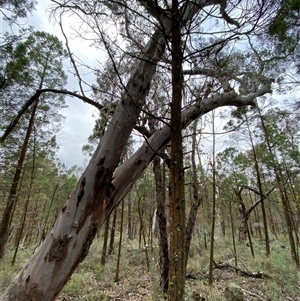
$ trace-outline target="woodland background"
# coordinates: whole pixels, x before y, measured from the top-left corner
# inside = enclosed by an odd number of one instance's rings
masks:
[[[257,96],[251,106],[216,108],[187,125],[182,132],[182,143],[177,143],[182,153],[182,167],[184,171],[185,239],[179,243],[186,257],[186,272],[180,281],[185,283],[185,300],[225,300],[229,283],[235,282],[246,300],[299,300],[300,194],[299,175],[300,171],[299,58],[299,21],[300,1],[273,1],[270,7],[258,1],[251,1],[261,7],[260,15],[270,15],[254,26],[255,34],[248,33],[241,37],[234,35],[234,27],[240,28],[244,16],[237,20],[229,16],[241,3],[245,3],[244,9],[251,11],[249,1],[215,1],[221,8],[215,11],[213,6],[209,16],[219,15],[215,25],[208,29],[209,23],[190,29],[191,43],[186,42],[185,59],[181,58],[182,69],[180,110],[192,106],[196,99],[234,92],[245,98],[267,85],[269,90]],[[106,48],[108,61],[95,67],[88,66],[95,75],[95,83],[86,83],[80,72],[81,65],[68,46],[68,38],[63,42],[53,35],[24,26],[21,22],[35,7],[34,1],[7,1],[0,3],[5,22],[18,30],[4,32],[1,37],[0,68],[0,219],[0,294],[4,293],[13,278],[49,234],[64,205],[79,181],[84,168],[76,166],[68,168],[58,159],[57,137],[63,126],[64,116],[60,114],[65,105],[66,95],[75,97],[100,111],[93,131],[82,151],[89,161],[110,124],[125,90],[124,83],[129,78],[134,60],[145,40],[137,28],[148,38],[151,33],[151,18],[145,23],[140,11],[134,12],[139,2],[146,10],[153,5],[159,14],[167,13],[171,4],[166,1],[136,1],[132,6],[126,1],[100,3],[108,10],[99,14],[107,24],[98,30],[99,46],[87,28],[77,34],[96,48]],[[131,190],[105,221],[103,226],[97,233],[88,255],[67,283],[57,300],[162,300],[168,289],[169,255],[172,245],[170,238],[170,206],[173,190],[170,168],[174,162],[171,152],[171,143],[167,143],[133,186]],[[120,157],[120,165],[130,159],[142,143],[171,120],[171,71],[164,66],[171,63],[166,55],[159,70],[159,76],[154,76],[146,104]],[[64,34],[62,19],[65,12],[87,17],[90,6],[84,1],[53,1],[53,7],[49,10],[51,17],[57,19]],[[67,80],[65,64],[70,61],[70,69],[78,81],[78,91],[65,90]],[[195,29],[203,32],[197,40],[191,33]],[[223,22],[229,26],[226,32],[219,32]],[[108,11],[114,16],[112,24],[107,19]],[[202,47],[201,54],[191,46]],[[180,8],[190,1],[177,3]],[[209,38],[203,38],[205,30]],[[110,37],[107,30],[113,31]],[[191,70],[188,64],[195,65]]]

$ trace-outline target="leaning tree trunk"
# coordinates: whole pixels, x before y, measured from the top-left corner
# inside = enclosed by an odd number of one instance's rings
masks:
[[[35,171],[36,165],[35,167],[36,149],[36,139],[35,128],[33,128],[34,132],[34,140],[33,149],[32,166],[30,176],[30,180],[29,187],[25,204],[22,217],[20,223],[20,229],[17,233],[15,250],[12,261],[12,265],[14,265],[18,251],[25,225],[28,209],[28,207],[30,199],[32,193],[32,189],[35,175]]]
[[[46,238],[17,276],[0,299],[2,301],[54,300],[79,264],[88,253],[89,248],[98,229],[113,210],[130,190],[138,178],[155,156],[157,150],[161,150],[170,141],[170,129],[167,124],[150,137],[131,158],[126,161],[116,170],[121,154],[136,122],[148,92],[152,78],[156,71],[157,62],[162,58],[165,46],[165,37],[158,27],[142,52],[141,57],[133,71],[126,87],[126,92],[114,114],[110,124],[87,167],[59,215],[52,229]],[[256,92],[243,97],[238,95],[233,91],[200,100],[183,111],[181,117],[182,127],[186,127],[196,118],[216,108],[223,106],[234,106],[255,105],[255,97],[271,92],[269,84]],[[182,25],[186,24],[201,8],[214,1],[199,1],[187,2],[182,8],[184,12],[184,19]],[[169,31],[170,25],[168,20],[164,20],[161,24]]]
[[[156,65],[164,52],[165,40],[160,30],[156,29],[149,42],[145,47],[143,54],[129,80],[126,88],[127,92],[115,112],[111,123],[102,137],[101,141],[80,180],[62,210],[52,230],[43,243],[4,294],[1,300],[54,300],[79,263],[88,255],[89,248],[98,229],[119,201],[108,204],[108,196],[116,189],[112,183],[114,172],[120,160],[121,155],[135,124],[148,92],[152,78],[156,71]]]
[[[108,173],[111,169],[109,163],[105,157],[106,151],[104,150],[104,158],[100,156],[102,149],[100,145],[66,204],[62,209],[53,228],[47,237],[2,296],[0,301],[29,300],[54,300],[79,263],[87,255],[89,247],[98,228],[102,225],[106,218],[127,194],[145,169],[156,155],[156,151],[164,148],[170,139],[170,127],[166,125],[152,135],[137,151],[114,172],[112,178],[108,178]],[[203,99],[196,104],[186,109],[182,112],[181,120],[183,128],[190,124],[196,118],[203,115],[216,108],[224,106],[237,106],[254,105],[255,98],[269,92],[268,86],[261,89],[244,97],[239,96],[232,92]],[[113,149],[113,145],[119,145],[114,143],[117,133],[123,130],[121,125],[112,133],[107,134],[112,136],[110,140],[105,143]],[[121,116],[120,121],[124,121],[125,112],[120,112]],[[118,139],[123,136],[119,134]]]
[[[117,128],[110,128],[108,136],[103,147],[100,145],[97,149],[86,170],[79,181],[78,185],[61,211],[53,228],[47,237],[2,296],[0,301],[29,300],[54,300],[79,263],[87,255],[89,247],[98,228],[103,224],[107,217],[131,189],[135,182],[156,155],[156,151],[164,148],[170,139],[170,127],[166,125],[155,133],[126,161],[110,176],[112,160],[115,156],[106,156],[106,147],[110,147],[114,153],[114,145],[119,146],[115,141],[122,141],[122,123],[128,111],[116,112],[120,117]],[[242,97],[233,92],[214,96],[200,101],[182,112],[181,120],[183,128],[190,124],[196,118],[203,115],[216,108],[224,106],[237,106],[254,105],[254,99],[270,91],[268,87],[264,87],[255,93]]]
[[[98,229],[119,202],[120,198],[112,199],[117,187],[113,184],[113,174],[120,160],[121,154],[135,125],[149,89],[151,81],[156,71],[156,67],[164,52],[166,42],[165,37],[161,29],[157,28],[145,47],[139,60],[129,79],[124,95],[111,121],[86,169],[64,207],[63,207],[53,228],[42,244],[6,291],[0,300],[54,300],[59,293],[78,265],[88,254],[89,248]],[[188,3],[184,8],[185,12],[185,19],[182,25],[186,24],[202,6]],[[162,24],[168,32],[171,28],[170,21],[166,18]],[[126,186],[132,188],[129,175],[127,180],[122,188],[127,192]],[[119,176],[115,174],[115,180]]]

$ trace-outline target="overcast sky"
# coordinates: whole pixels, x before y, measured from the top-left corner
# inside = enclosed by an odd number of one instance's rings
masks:
[[[75,98],[66,97],[68,108],[63,110],[62,113],[66,118],[62,130],[57,136],[60,149],[58,155],[62,163],[69,167],[74,165],[83,166],[85,161],[81,150],[83,145],[87,143],[87,138],[92,132],[95,120],[93,116],[97,115],[95,109],[89,105]],[[36,9],[28,19],[28,25],[34,26],[36,30],[45,31],[57,36],[65,45],[65,41],[58,25],[53,24],[53,21],[49,22],[49,17],[46,12],[46,9],[51,2],[48,0],[43,0],[38,3]],[[104,54],[100,52],[99,53],[89,47],[88,43],[81,42],[75,39],[69,39],[69,45],[72,52],[84,62],[92,66],[96,66],[97,61],[104,61]],[[77,91],[79,90],[77,81],[72,74],[68,73],[68,84],[67,89],[73,91]],[[66,34],[70,34],[70,25],[75,22],[73,18],[64,18],[63,22]],[[91,74],[84,79],[92,83],[94,79],[93,75]]]

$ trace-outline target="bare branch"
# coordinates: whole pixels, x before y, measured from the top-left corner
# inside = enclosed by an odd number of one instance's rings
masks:
[[[13,130],[22,116],[26,111],[33,103],[35,100],[39,98],[42,93],[46,93],[48,92],[62,94],[67,95],[78,98],[100,110],[101,109],[103,109],[103,105],[100,104],[85,96],[80,95],[74,92],[68,91],[69,90],[48,89],[39,89],[41,90],[37,90],[35,94],[26,102],[18,113],[15,117],[7,127],[4,133],[0,138],[0,143],[3,143],[8,136]]]
[[[72,64],[75,71],[76,75],[77,76],[80,89],[81,93],[85,96],[85,94],[82,85],[82,80],[79,73],[77,66],[70,49],[69,46],[67,37],[63,29],[61,16],[60,15],[60,20],[59,25],[61,29],[61,31],[64,37],[66,42],[65,44],[67,48],[70,60]]]
[[[260,197],[247,211],[246,213],[249,217],[249,215],[256,207],[258,205],[265,199],[266,199],[271,192],[275,189],[274,185],[273,187]],[[259,194],[259,192],[255,190],[251,190],[253,191],[258,194]]]
[[[132,183],[136,180],[152,160],[170,141],[170,133],[171,129],[168,125],[164,125],[161,129],[157,131],[148,139],[145,142],[139,149],[114,172],[113,178],[114,178],[112,182],[115,188],[113,195],[110,195],[110,199],[109,208],[112,208],[123,199],[130,190],[132,186],[127,184],[126,183],[128,176],[128,170],[133,171],[130,175]],[[255,98],[261,96],[267,93],[267,89],[262,88],[255,93],[252,93],[244,97],[242,97],[233,92],[223,94],[203,99],[198,99],[196,104],[189,107],[182,111],[181,118],[182,128],[186,127],[190,124],[197,118],[219,107],[228,106],[234,106],[239,107],[249,105],[255,106]]]
[[[220,13],[225,21],[230,24],[235,25],[238,29],[240,26],[240,24],[235,20],[230,17],[226,11],[227,2],[226,0],[222,0],[220,4]]]

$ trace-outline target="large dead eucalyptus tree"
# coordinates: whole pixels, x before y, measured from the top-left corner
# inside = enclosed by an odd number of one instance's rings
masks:
[[[154,76],[159,77],[159,73],[170,73],[169,67],[171,54],[170,39],[172,35],[171,1],[145,0],[128,1],[124,0],[116,1],[52,0],[56,10],[61,12],[61,21],[66,13],[74,13],[83,23],[88,35],[93,34],[93,38],[101,41],[107,52],[119,80],[120,98],[98,146],[87,167],[59,215],[52,229],[44,241],[4,293],[0,300],[54,300],[78,265],[87,255],[95,234],[112,211],[125,196],[150,162],[169,143],[171,130],[167,120],[159,116],[153,116],[157,129],[127,161],[119,165],[122,152],[134,128],[140,128],[140,115],[145,114],[151,116],[151,112],[146,112],[145,105],[151,101],[151,83]],[[196,0],[179,2],[177,16],[180,21],[181,38],[178,42],[182,47],[182,57],[184,69],[181,73],[186,86],[184,88],[184,106],[181,112],[181,128],[185,128],[194,120],[210,111],[223,106],[238,106],[255,105],[255,98],[271,92],[271,83],[264,59],[259,53],[254,42],[248,43],[250,38],[256,39],[256,33],[262,35],[276,6],[272,1],[238,0]],[[124,77],[117,71],[123,57],[116,55],[116,49],[123,50],[126,56],[130,51],[132,67],[129,75]],[[112,31],[120,30],[121,35],[108,41],[108,34],[112,21],[117,26]],[[246,55],[236,50],[242,41]],[[127,46],[134,47],[131,52]],[[166,99],[165,106],[171,101]]]

